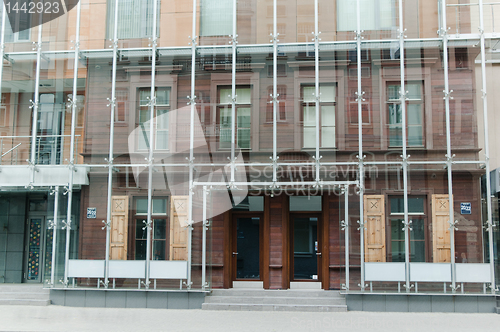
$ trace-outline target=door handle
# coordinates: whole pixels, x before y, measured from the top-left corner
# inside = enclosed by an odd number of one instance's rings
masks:
[[[320,252],[316,252],[317,257],[318,256],[321,256],[323,254]]]
[[[237,252],[233,252],[232,255],[235,256],[239,254]]]

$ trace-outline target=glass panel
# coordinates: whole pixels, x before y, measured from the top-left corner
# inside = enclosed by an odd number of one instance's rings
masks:
[[[260,218],[256,217],[252,218],[237,218],[237,253],[236,263],[237,269],[236,277],[239,279],[260,279],[260,249],[259,245],[260,241],[260,234],[259,230]]]
[[[245,197],[242,201],[241,197],[237,197],[233,196],[235,200],[240,201],[242,202],[238,204],[239,205],[233,207],[233,210],[246,211],[264,211],[264,197],[262,196],[249,196]]]
[[[335,147],[335,127],[322,127],[321,147],[324,148],[331,148]]]
[[[289,196],[289,207],[290,211],[322,211],[322,196]]]
[[[402,224],[403,219],[391,219],[391,260],[389,261],[396,262],[405,262],[405,242],[404,244],[405,238],[403,228],[403,222]]]

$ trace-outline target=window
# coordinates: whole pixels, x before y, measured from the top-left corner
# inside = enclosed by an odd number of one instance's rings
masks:
[[[410,261],[415,262],[426,262],[426,234],[425,201],[425,197],[409,197],[408,202],[409,220],[412,221],[410,233]],[[391,233],[390,238],[391,244],[390,248],[391,252],[392,262],[405,262],[405,237],[403,219],[404,221],[404,201],[403,197],[390,197],[390,221]]]
[[[424,145],[423,136],[423,110],[422,87],[422,83],[408,83],[405,87],[408,92],[406,103],[407,115],[407,146],[412,147],[419,147]],[[401,86],[398,84],[389,84],[387,87],[387,102],[388,116],[389,138],[389,147],[398,147],[402,146],[402,113],[400,95]]]
[[[202,0],[200,7],[200,36],[227,36],[233,34],[233,0]]]
[[[154,198],[152,204],[152,254],[152,260],[164,260],[168,258],[167,246],[168,230],[167,203],[167,198]],[[147,198],[137,198],[136,203],[135,241],[134,260],[142,260],[146,259],[147,237],[147,231],[145,228],[145,223],[147,219],[143,216],[147,215]]]
[[[9,43],[10,42],[17,42],[30,41],[30,35],[31,15],[27,15],[21,12],[22,13],[14,15],[6,16],[5,33],[5,42]],[[2,12],[5,6],[0,5],[0,17],[2,16]],[[14,26],[16,30],[25,29],[18,32],[13,32],[12,26]],[[15,22],[9,22],[12,18]]]
[[[335,136],[335,125],[336,87],[333,85],[320,85],[320,124],[319,128],[320,132],[320,147],[325,148],[334,148],[336,143]],[[303,132],[303,148],[314,148],[316,140],[316,116],[315,103],[316,99],[315,94],[315,86],[302,86],[302,110]]]
[[[154,0],[120,0],[118,3],[118,38],[121,39],[147,38],[153,36],[153,30]],[[107,20],[108,24],[107,29],[107,38],[110,39],[114,37],[115,11],[115,0],[108,0],[107,5]],[[160,10],[160,0],[158,0],[157,11],[157,35],[159,34]]]
[[[396,19],[395,0],[360,0],[361,30],[386,30],[395,27],[396,23]],[[356,12],[357,6],[355,1],[347,0],[337,0],[337,31],[353,31],[357,30]]]
[[[237,95],[235,104],[236,108],[236,126],[235,139],[236,145],[241,149],[250,149],[251,129],[251,87],[236,87],[236,95]],[[218,109],[217,107],[220,134],[219,135],[219,149],[227,149],[231,148],[232,122],[232,89],[229,87],[219,88]]]
[[[156,88],[156,102],[154,124],[155,131],[154,132],[154,143],[155,141],[154,149],[160,150],[164,150],[168,149],[169,120],[170,100],[170,88]],[[150,106],[148,105],[150,96],[151,95],[150,88],[139,89],[139,126],[141,130],[142,137],[138,137],[139,143],[139,149],[149,149],[150,132],[150,125],[147,123],[150,119]]]

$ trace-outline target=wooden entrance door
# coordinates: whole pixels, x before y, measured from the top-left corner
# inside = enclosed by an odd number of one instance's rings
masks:
[[[302,212],[300,213],[295,213],[290,216],[290,273],[290,280],[297,281],[311,281],[316,282],[321,281],[322,245],[321,236],[322,222],[321,213]]]

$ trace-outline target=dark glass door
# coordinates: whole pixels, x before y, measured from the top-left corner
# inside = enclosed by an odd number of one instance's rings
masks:
[[[246,280],[260,280],[260,231],[261,217],[236,217],[235,241],[232,254],[234,266],[236,267],[235,272],[235,279]]]
[[[309,280],[318,281],[318,274],[319,258],[321,254],[320,249],[321,247],[318,240],[318,232],[319,216],[312,216],[303,215],[299,216],[292,216],[293,227],[292,234],[292,241],[293,247],[292,251],[293,261],[293,280]]]

